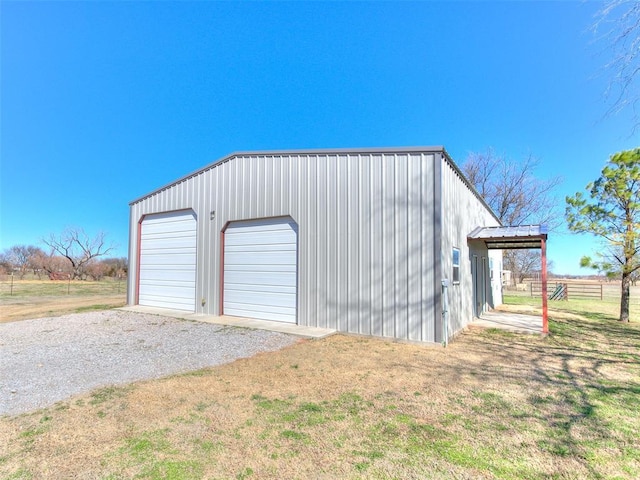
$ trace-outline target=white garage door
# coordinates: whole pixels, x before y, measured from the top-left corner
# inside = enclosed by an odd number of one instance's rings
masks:
[[[262,219],[264,220],[234,222],[229,225],[225,233],[224,242],[224,275],[223,310],[225,315],[229,315],[292,323],[296,323],[297,283],[297,225],[289,219]]]
[[[196,220],[193,212],[172,212],[147,216],[141,224],[140,252],[139,305],[191,311],[195,311],[196,246]]]

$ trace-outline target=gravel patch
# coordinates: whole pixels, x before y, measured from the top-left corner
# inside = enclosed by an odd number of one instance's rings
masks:
[[[298,338],[291,335],[261,330],[244,329],[119,310],[106,310],[0,324],[0,415],[14,415],[45,407],[75,395],[88,392],[99,387],[124,384],[140,380],[152,379],[230,362],[260,352],[277,350],[296,342]]]

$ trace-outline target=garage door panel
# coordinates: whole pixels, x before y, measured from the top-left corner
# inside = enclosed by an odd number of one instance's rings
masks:
[[[195,244],[195,237],[179,238],[173,237],[169,237],[165,239],[153,239],[145,238],[145,242],[141,251],[170,251],[174,250],[178,251],[183,250],[191,250],[195,251],[194,242]]]
[[[161,296],[159,295],[145,295],[140,297],[140,305],[152,306],[156,304],[162,304],[163,308],[167,308],[177,310],[184,310],[189,311],[193,310],[193,302],[190,301],[182,297],[169,297],[165,295]]]
[[[143,305],[192,311],[195,311],[195,293],[196,251],[196,224],[195,215],[191,212],[171,212],[150,216],[144,219],[141,225],[139,286],[138,304]]]
[[[224,303],[223,310],[224,314],[278,321],[296,323],[297,291],[297,227],[292,221],[284,219],[268,219],[264,220],[236,222],[230,224],[225,234],[224,253]]]
[[[270,272],[275,273],[279,272],[286,273],[295,273],[296,269],[294,265],[239,265],[231,265],[227,269],[225,265],[225,272],[246,272],[259,274],[263,272]]]
[[[295,307],[288,308],[258,305],[242,303],[229,303],[228,308],[233,311],[233,316],[237,317],[258,318],[264,320],[271,320],[279,322],[295,323],[296,313]]]
[[[288,252],[296,252],[296,244],[260,244],[258,247],[254,244],[249,244],[241,245],[233,244],[229,247],[225,246],[225,251],[230,252],[249,252],[249,253],[258,251],[261,252],[279,251]]]
[[[151,224],[145,223],[145,235],[154,239],[189,236],[193,236],[192,225],[191,227],[190,222],[171,223],[171,222]],[[167,230],[167,228],[171,228],[171,230]]]
[[[259,299],[259,304],[264,306],[285,307],[295,308],[296,304],[296,297],[295,293],[269,292],[251,292],[236,290],[228,290],[225,299],[230,303],[241,303],[256,304]]]
[[[142,264],[148,267],[155,266],[169,267],[173,265],[180,266],[185,266],[185,268],[193,269],[196,263],[196,257],[195,253],[174,253],[166,252],[158,253],[146,252],[140,255],[141,263]]]
[[[257,253],[237,252],[227,252],[225,256],[225,261],[234,266],[239,265],[295,265],[296,255],[295,250],[290,252],[261,252]]]
[[[171,212],[149,215],[145,220],[149,232],[162,232],[166,231],[166,225],[172,225],[169,231],[175,231],[180,229],[179,225],[183,226],[182,230],[191,231],[191,222],[196,216],[191,212],[181,211],[183,212]]]
[[[246,280],[245,271],[243,270],[235,270],[233,271],[225,270],[225,275],[224,279],[226,288],[227,285],[236,285],[244,283],[251,285],[260,284],[287,285],[295,288],[296,276],[296,272],[274,272],[264,271],[262,272],[252,271],[252,281]]]
[[[189,282],[190,284],[195,286],[192,270],[176,269],[159,269],[155,270],[145,269],[146,270],[140,273],[140,279],[146,281],[151,281],[162,282],[166,281],[183,282]]]
[[[252,234],[257,233],[261,234],[276,231],[292,232],[297,233],[297,225],[291,221],[286,221],[282,218],[270,218],[266,219],[260,219],[235,221],[232,225],[233,230],[226,230],[230,233],[237,234]]]
[[[278,284],[274,282],[271,284],[254,284],[234,283],[226,282],[225,279],[226,287],[229,291],[236,291],[248,293],[255,292],[260,293],[271,292],[275,293],[296,294],[296,287],[285,284]]]
[[[291,232],[281,231],[274,232],[267,232],[261,233],[257,232],[247,233],[232,233],[225,236],[227,241],[235,245],[244,246],[249,245],[253,246],[268,245],[283,245],[290,244],[291,236]]]

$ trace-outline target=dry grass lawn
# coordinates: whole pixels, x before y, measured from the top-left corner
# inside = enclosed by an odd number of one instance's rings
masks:
[[[84,281],[19,280],[11,281],[6,279],[0,282],[0,323],[52,316],[58,316],[85,310],[113,308],[123,306],[126,302],[125,281],[104,280],[100,282]]]
[[[428,347],[339,335],[316,341],[301,341],[289,348],[186,375],[100,390],[30,414],[0,418],[0,478],[5,479],[302,479],[364,478],[389,479],[456,478],[465,479],[488,478],[533,479],[640,478],[640,329],[638,324],[622,325],[615,321],[577,316],[551,321],[552,334],[546,338],[475,329],[463,333],[448,348]]]
[[[43,297],[31,298],[27,300],[21,299],[12,302],[4,300],[0,305],[0,323],[36,318],[52,316],[60,316],[69,313],[79,312],[84,310],[101,309],[120,307],[125,305],[126,301],[124,294],[106,296],[102,295],[93,296],[49,297]]]

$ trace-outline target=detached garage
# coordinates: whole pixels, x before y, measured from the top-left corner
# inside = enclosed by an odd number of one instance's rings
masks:
[[[214,315],[228,315],[333,329],[345,332],[423,342],[443,342],[487,308],[500,303],[500,280],[501,251],[488,249],[485,241],[468,236],[477,228],[501,226],[498,220],[472,187],[442,147],[353,149],[234,153],[130,203],[130,269],[128,303]]]

